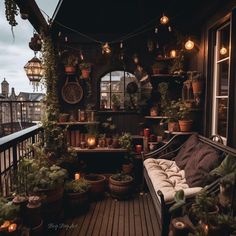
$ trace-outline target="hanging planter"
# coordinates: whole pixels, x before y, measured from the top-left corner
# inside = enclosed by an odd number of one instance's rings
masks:
[[[91,69],[91,64],[89,63],[81,63],[79,67],[80,67],[81,72],[81,76],[82,78],[87,79],[90,77]]]

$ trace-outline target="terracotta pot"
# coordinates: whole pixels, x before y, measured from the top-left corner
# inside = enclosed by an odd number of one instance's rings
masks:
[[[86,79],[90,77],[90,70],[82,69],[81,72],[82,78],[85,78]]]
[[[194,94],[200,94],[201,93],[203,88],[203,84],[202,81],[192,81],[192,89]]]
[[[76,70],[76,67],[72,66],[65,66],[64,69],[65,73],[68,74],[75,74]]]
[[[168,131],[171,132],[178,132],[180,130],[179,123],[177,122],[168,122]]]
[[[98,199],[104,197],[105,188],[105,184],[106,178],[104,175],[96,174],[88,174],[90,175],[85,175],[84,178],[90,185],[90,197],[93,199]]]
[[[130,176],[130,180],[123,181],[119,181],[112,178],[112,176],[110,176],[109,179],[109,185],[110,191],[112,196],[119,199],[125,199],[130,197],[133,189],[133,178],[134,177]]]
[[[134,166],[132,163],[126,163],[128,164],[124,164],[122,165],[122,169],[123,173],[127,174],[131,174],[133,170]]]
[[[181,133],[182,132],[188,132],[192,130],[192,126],[193,122],[192,120],[179,120],[179,125]]]
[[[65,195],[66,205],[66,209],[71,215],[71,213],[74,214],[83,212],[87,210],[88,210],[89,206],[89,191],[85,191],[87,192],[81,192],[83,193],[78,192],[72,193],[66,193]]]

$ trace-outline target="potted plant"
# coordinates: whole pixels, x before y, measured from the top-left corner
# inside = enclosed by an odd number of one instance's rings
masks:
[[[64,65],[64,70],[66,74],[75,74],[76,70],[76,66],[78,63],[78,59],[75,55],[71,54],[69,55],[66,57],[65,57],[63,61]]]
[[[119,96],[115,94],[112,94],[111,100],[112,104],[112,110],[115,111],[116,111],[120,109],[120,105],[121,105]]]
[[[91,63],[82,63],[79,65],[80,71],[81,69],[81,74],[82,78],[86,79],[90,77],[91,67]]]
[[[59,122],[67,122],[69,118],[70,115],[66,113],[60,113],[59,116]]]
[[[186,103],[182,100],[180,99],[177,103],[178,110],[177,114],[179,121],[178,120],[180,129],[181,132],[187,132],[191,131],[193,122],[194,121],[190,119],[190,114],[191,114],[190,110],[186,105]]]
[[[112,196],[117,198],[120,199],[125,199],[130,197],[133,189],[133,186],[134,180],[132,176],[127,174],[122,173],[118,173],[118,174],[111,175],[109,178],[109,188]]]
[[[98,174],[87,174],[89,175],[85,175],[84,178],[89,184],[90,186],[90,195],[92,199],[100,199],[104,197],[105,189],[105,185],[106,177],[104,175]]]
[[[179,56],[175,57],[170,66],[169,67],[169,73],[175,75],[182,75],[184,72],[184,55],[182,50],[181,49]]]
[[[89,186],[90,188],[88,181],[82,178],[81,178],[77,180],[72,180],[65,183],[65,196],[66,204],[68,212],[74,212],[72,213],[81,212],[88,209],[89,205]]]
[[[170,103],[168,95],[168,83],[164,82],[162,82],[158,84],[158,91],[160,94],[160,108],[162,113],[164,113],[165,109],[166,111],[166,106]]]
[[[200,94],[202,93],[203,85],[202,74],[200,72],[196,71],[189,71],[187,72],[188,78],[191,81],[192,85],[193,94]]]
[[[127,153],[124,158],[124,163],[122,165],[122,171],[126,174],[130,174],[132,171],[134,166],[133,163],[132,143],[132,138],[131,134],[127,133],[124,133],[123,135],[119,137],[119,143],[121,147],[127,150]]]
[[[164,74],[168,73],[167,72],[167,66],[164,61],[156,61],[152,66],[152,71],[153,75]]]
[[[165,114],[168,118],[166,121],[168,122],[168,131],[170,132],[174,132],[179,131],[178,114],[178,105],[177,101],[173,100],[172,101],[171,100],[167,106],[166,106],[164,110]]]

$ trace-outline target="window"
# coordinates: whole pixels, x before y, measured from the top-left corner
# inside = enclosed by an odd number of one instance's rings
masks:
[[[120,106],[121,109],[125,109],[129,108],[133,109],[136,107],[139,96],[139,92],[140,90],[139,86],[138,81],[134,75],[128,72],[124,71],[113,71],[106,74],[106,75],[101,78],[100,87],[100,108],[105,109],[111,109],[112,107],[112,96],[115,95],[117,96],[119,100],[121,105]],[[127,85],[131,83],[131,82],[135,82],[137,86],[137,90],[134,94],[129,94],[127,91]]]
[[[212,128],[212,134],[218,134],[223,138],[226,144],[227,137],[228,117],[229,88],[230,60],[230,22],[227,22],[222,26],[216,29],[215,34],[215,39],[214,58],[213,81],[213,91]]]

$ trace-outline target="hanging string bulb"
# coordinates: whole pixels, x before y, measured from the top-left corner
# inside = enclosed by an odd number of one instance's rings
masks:
[[[135,53],[133,56],[133,60],[135,64],[138,64],[139,63],[139,59],[137,54]]]
[[[175,58],[177,55],[177,51],[175,50],[171,50],[170,52],[170,56],[171,58]]]
[[[111,49],[107,41],[103,46],[102,44],[102,54],[110,54],[111,53]]]
[[[62,36],[61,35],[61,31],[58,32],[58,37]]]
[[[68,42],[68,37],[66,35],[65,40],[65,42]]]
[[[120,45],[120,49],[124,48],[123,47],[123,42],[121,40]]]
[[[227,52],[227,48],[226,48],[223,46],[222,46],[219,52],[220,52],[221,55],[226,55],[228,51]]]
[[[159,33],[158,32],[158,27],[156,27],[155,30],[155,34]]]
[[[171,26],[168,26],[168,31],[171,32],[172,30]]]
[[[160,19],[160,23],[163,25],[165,25],[169,22],[169,18],[163,14],[163,15]]]
[[[195,44],[194,43],[192,40],[188,39],[186,43],[185,44],[185,49],[188,50],[192,50],[193,49]]]
[[[159,49],[160,45],[159,47],[158,39],[156,43],[156,48]]]
[[[80,60],[83,61],[84,59],[84,57],[82,51],[80,51]]]
[[[154,44],[152,40],[148,40],[147,45],[149,53],[150,52],[152,52],[154,48]]]
[[[124,61],[122,60],[124,60],[124,56],[125,56],[124,52],[121,52],[119,56],[120,60]]]

